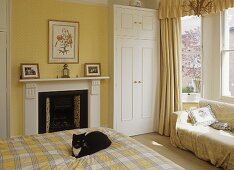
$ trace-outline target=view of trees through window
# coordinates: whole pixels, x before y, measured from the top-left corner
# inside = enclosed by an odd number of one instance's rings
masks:
[[[202,56],[202,52],[201,31],[201,18],[199,17],[194,16],[190,17],[183,17],[182,20],[181,24],[182,42],[182,92],[185,93],[200,93],[201,89],[201,75],[202,67],[201,69]]]

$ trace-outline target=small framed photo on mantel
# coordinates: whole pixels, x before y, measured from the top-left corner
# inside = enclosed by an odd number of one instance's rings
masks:
[[[36,79],[40,78],[39,69],[39,67],[37,63],[24,63],[20,65],[21,69],[21,79]]]
[[[84,68],[85,76],[88,77],[97,76],[101,76],[101,64],[99,63],[85,63]]]

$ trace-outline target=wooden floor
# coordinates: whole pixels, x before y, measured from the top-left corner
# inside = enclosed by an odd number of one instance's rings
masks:
[[[208,162],[202,160],[196,157],[193,153],[179,149],[171,145],[170,142],[169,137],[162,136],[156,133],[151,133],[147,134],[135,136],[132,137],[137,140],[143,144],[151,148],[159,153],[165,157],[169,159],[182,167],[189,170],[218,170],[218,168],[217,168]]]

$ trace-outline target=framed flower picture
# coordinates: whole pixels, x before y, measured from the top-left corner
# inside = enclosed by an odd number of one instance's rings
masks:
[[[40,78],[39,69],[39,67],[37,63],[24,63],[26,64],[21,64],[21,79],[35,79]]]
[[[78,22],[58,21],[51,21],[50,19],[49,24],[49,63],[78,63],[79,59],[78,60],[79,54],[78,48],[79,46],[78,42],[79,36],[79,24]]]

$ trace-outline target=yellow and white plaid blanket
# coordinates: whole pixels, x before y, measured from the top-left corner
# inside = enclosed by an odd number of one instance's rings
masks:
[[[0,170],[23,169],[46,169],[44,170],[53,169],[85,169],[89,170],[98,169],[103,170],[108,169],[112,170],[132,169],[136,170],[149,169],[165,169],[169,170],[182,169],[182,168],[150,149],[133,139],[111,129],[105,128],[88,128],[86,129],[78,129],[44,134],[21,137],[17,137],[6,140],[0,140]],[[77,159],[71,156],[72,154],[72,135],[87,132],[93,131],[98,130],[108,135],[108,136],[112,142],[111,146],[94,154]]]

